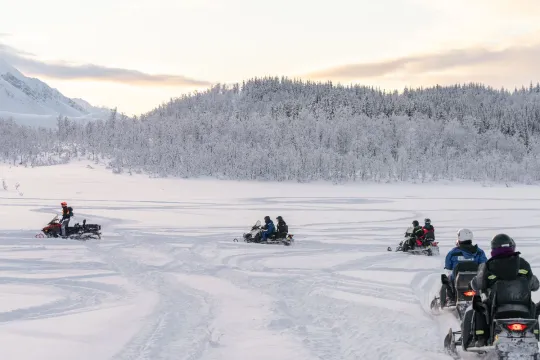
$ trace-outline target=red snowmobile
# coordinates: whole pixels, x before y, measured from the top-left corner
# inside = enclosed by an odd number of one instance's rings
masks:
[[[101,239],[101,225],[95,224],[86,224],[86,218],[81,226],[78,222],[72,227],[67,226],[66,231],[66,236],[71,239],[81,240],[94,239]],[[58,214],[42,229],[42,233],[35,236],[39,238],[49,237],[48,238],[54,237],[56,238],[61,236],[61,225]]]

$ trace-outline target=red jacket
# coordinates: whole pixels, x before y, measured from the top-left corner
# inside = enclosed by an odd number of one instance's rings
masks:
[[[426,237],[430,238],[434,239],[435,237],[434,233],[435,229],[432,225],[431,228],[432,229],[426,229],[425,226],[423,227],[424,235],[423,234],[422,239],[425,239],[427,234],[429,233],[432,236],[428,236]]]

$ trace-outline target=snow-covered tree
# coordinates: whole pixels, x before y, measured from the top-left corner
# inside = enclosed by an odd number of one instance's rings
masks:
[[[218,85],[205,91],[172,99],[138,118],[129,118],[114,111],[109,118],[83,125],[60,117],[56,131],[19,126],[11,121],[0,121],[0,159],[14,163],[47,164],[83,156],[97,161],[106,159],[115,172],[139,170],[160,176],[170,175],[184,177],[211,176],[220,178],[311,181],[320,179],[337,182],[346,181],[427,181],[431,179],[463,179],[528,182],[540,180],[540,90],[540,83],[510,92],[475,84],[419,89],[405,89],[403,93],[386,92],[363,86],[342,86],[329,83],[304,82],[285,78],[257,78],[229,87]]]

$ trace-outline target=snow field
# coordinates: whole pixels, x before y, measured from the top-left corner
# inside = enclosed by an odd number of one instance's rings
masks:
[[[453,245],[458,227],[471,227],[479,245],[489,253],[489,239],[498,232],[506,232],[515,238],[519,250],[540,274],[540,253],[537,249],[538,218],[540,214],[540,189],[533,187],[483,187],[477,184],[439,184],[419,185],[365,184],[345,185],[239,182],[204,180],[152,179],[141,175],[114,175],[108,169],[86,163],[34,168],[0,166],[0,178],[7,182],[7,190],[0,188],[0,332],[4,359],[248,359],[369,359],[451,359],[442,350],[442,341],[450,326],[459,324],[450,314],[432,315],[428,305],[438,289],[445,254]],[[63,200],[74,206],[75,222],[102,223],[105,235],[101,241],[80,242],[71,240],[33,238],[52,217]],[[440,257],[411,256],[385,251],[388,246],[394,248],[413,219],[421,220],[430,216],[442,247]],[[231,242],[264,215],[284,217],[297,241],[293,247],[269,246]]]

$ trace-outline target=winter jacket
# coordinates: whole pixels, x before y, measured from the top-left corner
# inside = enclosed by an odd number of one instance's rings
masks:
[[[476,245],[468,244],[460,244],[460,246],[453,248],[447,255],[445,261],[445,269],[449,270],[453,270],[460,260],[465,259],[473,259],[476,263],[481,264],[486,262],[487,258],[485,252]]]
[[[421,226],[417,226],[413,228],[412,233],[412,234],[415,238],[420,239],[422,238],[424,234],[423,230]]]
[[[274,233],[275,231],[275,226],[272,220],[269,221],[269,222],[265,224],[265,232],[264,230],[263,234],[270,235]]]
[[[423,232],[423,239],[430,239],[434,240],[435,238],[434,230],[435,232],[435,230],[433,226],[431,225],[427,225],[422,228]]]
[[[474,290],[481,291],[479,290],[485,291],[490,288],[499,280],[518,280],[524,277],[529,281],[529,290],[536,291],[540,288],[540,284],[536,276],[533,275],[530,264],[524,259],[519,256],[521,252],[515,252],[513,253],[500,255],[498,256],[492,257],[485,263],[480,266],[477,274],[471,281],[471,286]]]
[[[72,207],[63,207],[62,210],[62,220],[71,218],[73,215],[73,211]]]
[[[288,234],[288,225],[284,222],[286,221],[279,221],[277,227],[277,232],[280,234]]]

